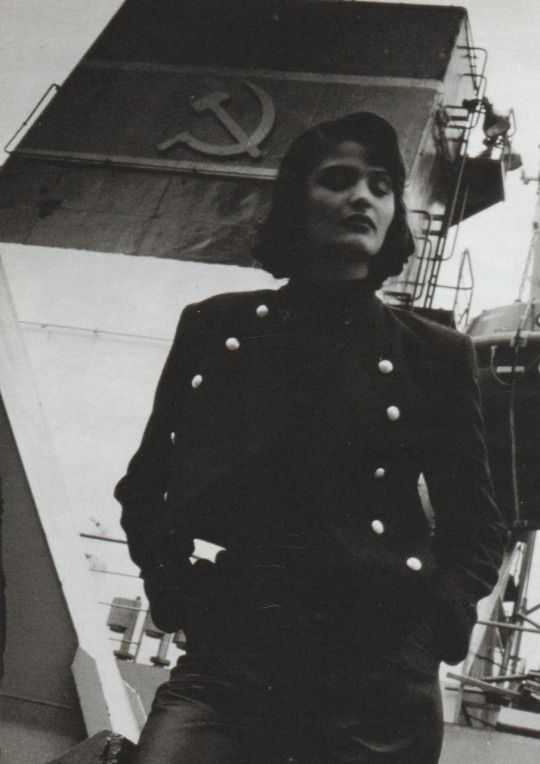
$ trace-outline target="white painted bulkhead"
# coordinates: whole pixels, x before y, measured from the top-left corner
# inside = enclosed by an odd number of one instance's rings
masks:
[[[278,286],[278,282],[263,271],[239,267],[4,243],[0,250],[4,299],[0,322],[3,336],[1,386],[3,400],[80,648],[73,665],[76,686],[88,734],[109,726],[135,740],[142,721],[125,694],[122,677],[112,654],[122,636],[107,629],[107,621],[113,597],[143,598],[136,631],[139,638],[147,606],[137,568],[130,562],[126,545],[87,536],[124,540],[119,523],[120,510],[112,491],[139,443],[152,403],[155,387],[184,305],[220,292]],[[10,597],[17,596],[14,570],[8,578],[8,658],[4,686],[16,695],[20,666],[9,661],[10,649],[19,634]],[[31,566],[24,537],[13,532],[3,542],[11,546],[11,555]],[[137,661],[148,664],[156,650],[156,640],[143,638],[138,649]],[[210,545],[198,545],[197,553],[212,557]],[[173,662],[180,652],[171,644],[168,657]],[[156,683],[166,678],[162,669],[156,667]],[[102,698],[96,691],[95,682],[104,684]],[[6,505],[6,513],[15,513],[18,508]],[[39,651],[39,640],[32,640],[33,649]],[[46,666],[48,654],[38,657]],[[47,625],[35,623],[36,632]],[[91,671],[85,657],[91,655]]]

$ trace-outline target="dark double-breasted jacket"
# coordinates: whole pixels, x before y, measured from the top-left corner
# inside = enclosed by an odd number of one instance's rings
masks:
[[[123,507],[122,521],[134,561],[143,569],[191,555],[194,537],[214,542],[247,561],[281,562],[287,555],[296,576],[303,576],[303,566],[318,568],[320,579],[345,581],[353,599],[370,601],[390,611],[398,600],[407,599],[432,622],[437,635],[439,657],[453,663],[465,657],[477,600],[489,593],[497,578],[505,534],[493,499],[485,448],[473,349],[468,337],[402,310],[387,307],[373,295],[346,290],[319,294],[289,285],[280,289],[219,295],[185,309],[157,389],[154,407],[140,446],[115,492]],[[434,524],[423,507],[418,487],[421,476],[427,486]]]

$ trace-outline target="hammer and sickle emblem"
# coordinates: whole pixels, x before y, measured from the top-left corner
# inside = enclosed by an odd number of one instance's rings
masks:
[[[183,132],[161,143],[157,147],[158,151],[163,152],[180,143],[184,143],[196,151],[207,154],[221,156],[231,156],[246,153],[255,159],[262,155],[258,147],[271,131],[275,120],[275,107],[269,95],[261,88],[246,80],[242,80],[243,84],[257,96],[262,108],[262,113],[259,125],[251,135],[247,134],[226,109],[221,105],[230,100],[230,94],[223,92],[216,92],[203,96],[192,102],[192,108],[199,114],[209,110],[213,112],[217,118],[237,143],[223,145],[213,144],[202,141],[193,136],[190,132]]]

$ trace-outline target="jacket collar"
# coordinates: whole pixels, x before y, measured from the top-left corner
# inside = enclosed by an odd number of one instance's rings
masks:
[[[358,307],[375,301],[374,286],[365,280],[352,280],[336,282],[326,282],[320,283],[312,281],[296,279],[290,281],[278,291],[288,300],[295,304],[314,305],[321,307],[327,306],[335,309],[341,307]]]

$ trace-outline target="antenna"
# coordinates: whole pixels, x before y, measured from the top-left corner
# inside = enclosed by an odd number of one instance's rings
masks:
[[[530,302],[540,300],[540,237],[539,233],[540,223],[540,170],[536,177],[527,176],[523,170],[521,174],[521,179],[526,186],[530,182],[535,182],[537,185],[537,198],[533,220],[533,232],[529,252],[525,266],[519,293],[519,298],[523,299],[528,280],[530,285],[528,299]]]

